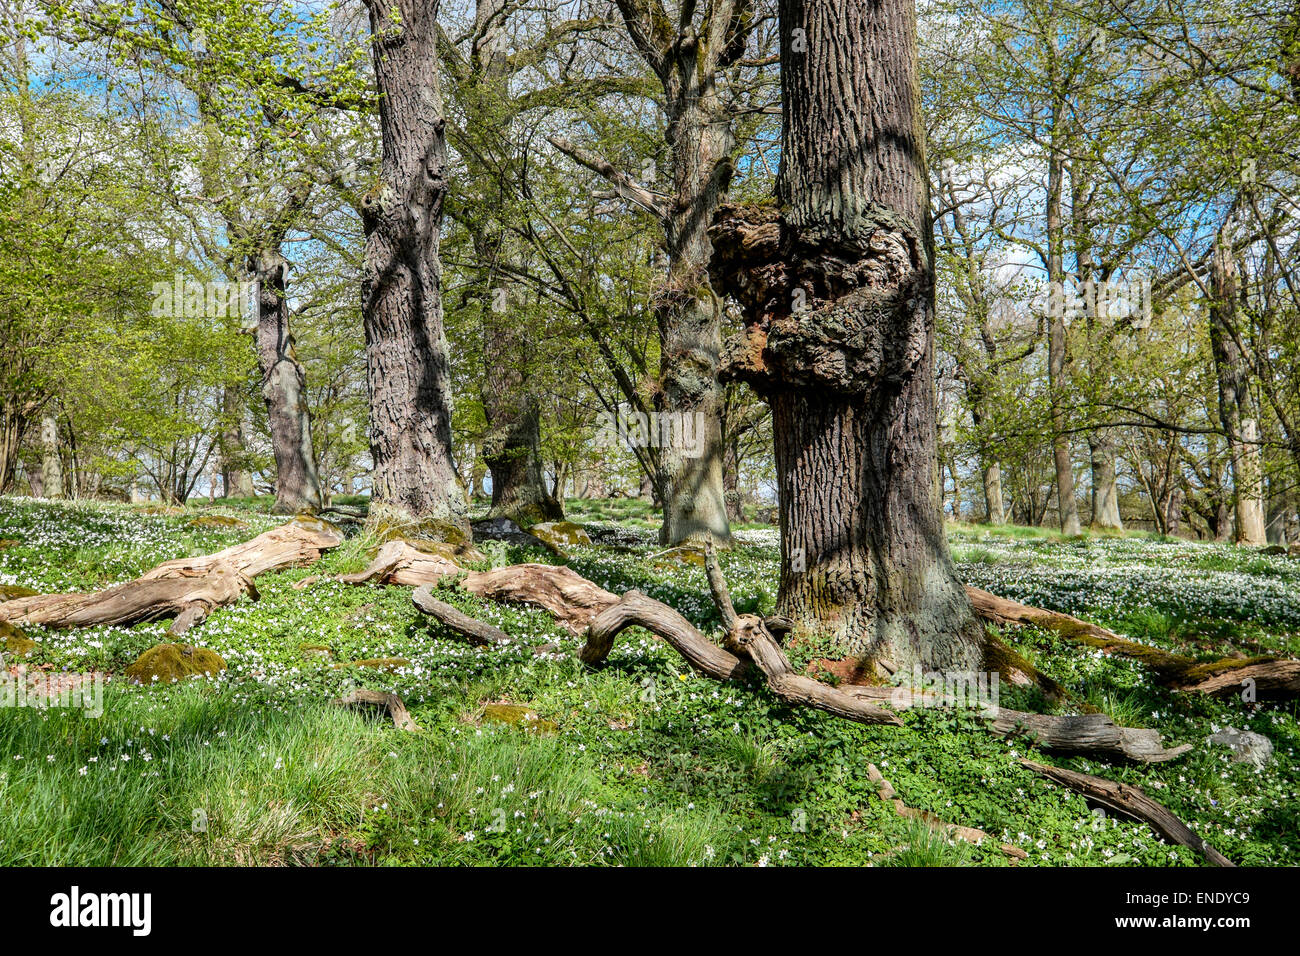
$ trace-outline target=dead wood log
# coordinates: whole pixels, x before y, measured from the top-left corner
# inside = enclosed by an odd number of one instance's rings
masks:
[[[919,820],[932,830],[952,839],[958,839],[978,846],[991,837],[985,832],[979,829],[944,822],[932,812],[908,807],[874,764],[868,764],[868,778],[878,786],[878,794],[883,801],[892,805],[898,815],[906,818]],[[1003,853],[1014,860],[1026,859],[1029,855],[1026,851],[1011,844],[1002,843],[998,846]]]
[[[363,688],[354,690],[344,697],[332,702],[340,706],[360,706],[377,707],[386,711],[390,716],[396,729],[415,732],[422,730],[410,715],[402,699],[397,694],[380,692]]]
[[[169,632],[178,636],[207,617],[216,608],[233,603],[245,594],[258,595],[251,579],[265,572],[316,561],[324,551],[339,544],[343,538],[329,525],[316,519],[298,518],[254,538],[213,554],[165,562],[135,579],[94,593],[37,595],[0,603],[0,620],[59,628],[110,625],[126,626],[167,617],[176,618]]]
[[[1227,658],[1216,661],[1202,662],[1127,639],[1109,630],[1066,614],[1037,608],[997,596],[978,588],[967,586],[966,590],[977,615],[996,624],[1028,624],[1052,630],[1068,640],[1101,650],[1105,653],[1137,660],[1144,664],[1161,684],[1175,690],[1230,696],[1249,686],[1259,696],[1290,697],[1300,695],[1300,661],[1267,657],[1245,659]]]
[[[990,732],[1002,737],[1021,737],[1043,750],[1074,754],[1084,754],[1101,759],[1125,759],[1143,763],[1168,762],[1191,750],[1190,743],[1166,748],[1158,731],[1150,729],[1122,727],[1105,714],[1051,715],[1020,711],[998,706],[975,711]],[[846,693],[878,702],[895,710],[917,707],[937,707],[952,706],[938,695],[907,687],[846,686],[841,689]]]
[[[313,564],[326,551],[338,546],[343,540],[342,535],[327,522],[316,518],[299,516],[248,541],[237,544],[213,554],[165,562],[143,575],[141,580],[179,576],[196,576],[204,574],[216,564],[226,564],[251,580],[267,572]]]
[[[0,604],[0,619],[14,623],[66,628],[105,625],[125,626],[166,617],[179,617],[172,633],[181,633],[217,607],[232,603],[251,590],[253,586],[247,577],[224,563],[217,563],[200,577],[182,576],[159,578],[140,578],[92,594],[44,595],[21,599]]]
[[[564,627],[575,635],[582,635],[597,616],[620,600],[619,596],[605,590],[566,566],[539,564],[522,564],[480,572],[469,572],[459,586],[470,593],[493,600],[520,603],[541,607],[547,611]]]
[[[1103,778],[1038,763],[1028,760],[1021,760],[1023,765],[1058,784],[1079,793],[1085,797],[1126,817],[1146,824],[1162,838],[1200,853],[1213,865],[1223,867],[1236,866],[1161,804],[1151,799],[1141,789]]]

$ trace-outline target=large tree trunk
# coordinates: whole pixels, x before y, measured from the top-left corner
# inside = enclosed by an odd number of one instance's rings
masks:
[[[285,291],[287,263],[277,248],[269,248],[251,259],[250,266],[258,285],[258,323],[256,331],[257,354],[276,468],[274,513],[291,514],[304,510],[317,511],[324,505],[312,442],[310,413],[307,405],[305,374],[295,355]]]
[[[525,526],[541,521],[562,519],[564,515],[560,501],[547,489],[540,449],[540,414],[535,397],[518,381],[511,387],[493,389],[491,384],[515,373],[504,356],[499,364],[489,362],[483,400],[489,431],[484,440],[484,460],[492,476],[492,493],[489,517],[507,517]]]
[[[460,152],[465,155],[474,190],[465,223],[471,234],[480,275],[476,276],[480,298],[486,305],[482,314],[482,349],[484,373],[480,395],[487,426],[482,452],[492,477],[491,517],[507,517],[523,525],[563,518],[563,507],[546,487],[541,449],[540,405],[529,381],[533,353],[527,317],[516,312],[517,289],[507,287],[499,263],[513,254],[503,215],[509,208],[506,179],[513,175],[509,129],[518,114],[512,107],[510,64],[511,23],[507,0],[475,0],[476,39],[467,63],[474,71],[465,80],[461,95],[478,114],[474,121],[482,141]]]
[[[1238,544],[1261,546],[1267,543],[1263,507],[1263,486],[1257,409],[1249,388],[1250,367],[1236,334],[1237,268],[1229,238],[1221,232],[1212,255],[1211,277],[1213,296],[1210,311],[1210,338],[1218,382],[1220,418],[1229,443],[1236,531],[1235,537]]]
[[[439,242],[448,171],[436,52],[438,0],[366,0],[373,38],[373,62],[379,94],[379,120],[383,154],[379,181],[361,201],[366,241],[361,285],[374,468],[372,519],[425,524],[447,536],[468,535],[466,500],[458,481],[452,453],[450,374],[440,292]]]
[[[731,178],[734,138],[717,96],[714,70],[699,71],[693,55],[683,47],[680,68],[666,85],[670,99],[667,139],[672,149],[672,168],[676,200],[665,222],[670,265],[665,288],[659,292],[655,305],[661,340],[661,365],[656,407],[660,415],[660,484],[664,497],[664,519],[659,533],[662,545],[710,539],[723,546],[731,544],[723,481],[723,389],[717,376],[721,339],[720,305],[708,283],[708,265],[712,250],[707,230]]]
[[[885,672],[906,668],[973,669],[979,666],[981,634],[949,556],[938,499],[933,326],[934,281],[912,0],[885,0],[869,5],[825,0],[781,0],[783,143],[776,207],[723,208],[713,229],[715,285],[734,294],[746,309],[745,332],[727,351],[723,373],[749,381],[772,408],[783,544],[778,613],[789,619],[796,636],[824,636],[843,654],[873,661]]]

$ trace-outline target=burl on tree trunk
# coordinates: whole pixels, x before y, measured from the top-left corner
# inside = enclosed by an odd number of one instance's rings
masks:
[[[783,548],[777,612],[791,621],[795,636],[828,636],[839,653],[872,661],[884,672],[917,666],[945,671],[979,667],[981,635],[947,550],[938,500],[933,355],[933,266],[911,0],[842,5],[838,0],[782,0],[783,153],[775,206],[722,206],[710,231],[714,252],[710,271],[715,290],[733,295],[744,311],[744,332],[723,352],[722,376],[747,381],[772,408]]]

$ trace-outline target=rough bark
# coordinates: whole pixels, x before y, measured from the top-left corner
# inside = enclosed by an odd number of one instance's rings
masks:
[[[1233,480],[1233,500],[1235,520],[1235,539],[1238,544],[1260,546],[1267,544],[1263,504],[1263,482],[1256,402],[1250,391],[1250,369],[1248,359],[1237,336],[1236,307],[1238,272],[1230,237],[1221,233],[1212,254],[1211,281],[1213,296],[1210,309],[1210,337],[1218,386],[1220,419],[1228,439]]]
[[[41,468],[43,493],[46,498],[55,499],[64,497],[62,462],[59,453],[59,430],[57,420],[53,414],[46,414],[41,418],[40,433],[42,452]]]
[[[1004,506],[1000,466],[996,460],[986,459],[982,469],[983,484],[986,506],[985,517],[986,523],[995,526],[1005,525],[1007,521]]]
[[[796,636],[826,635],[843,655],[870,660],[889,673],[899,668],[972,669],[979,661],[980,635],[948,553],[938,501],[933,326],[934,279],[917,71],[914,13],[911,0],[890,0],[869,6],[842,5],[831,0],[782,0],[783,148],[776,207],[722,207],[714,221],[712,273],[715,287],[735,295],[745,311],[745,330],[724,354],[723,375],[750,383],[771,408],[781,510],[782,560],[778,613],[791,621]]]
[[[490,324],[485,328],[490,340],[485,346],[486,364],[482,399],[488,430],[483,441],[483,456],[492,478],[491,506],[487,517],[506,517],[525,527],[536,522],[564,519],[561,501],[549,491],[546,485],[541,454],[540,413],[536,397],[529,389],[518,363],[524,347],[518,321]]]
[[[361,201],[366,241],[362,274],[362,304],[366,349],[372,456],[374,463],[372,516],[379,520],[436,521],[467,536],[466,501],[457,479],[452,450],[450,374],[441,300],[439,246],[448,172],[436,50],[438,0],[366,0],[372,35],[373,62],[378,90],[382,159],[379,181]]]
[[[664,286],[655,294],[654,309],[659,328],[661,364],[655,407],[661,418],[653,459],[658,467],[654,484],[663,498],[664,516],[659,539],[666,546],[707,539],[728,547],[730,535],[723,485],[722,388],[716,375],[721,344],[720,304],[709,287],[708,270],[711,248],[707,231],[714,212],[725,195],[733,174],[734,133],[717,85],[722,73],[743,54],[753,18],[753,0],[707,0],[697,21],[694,4],[684,5],[680,18],[670,18],[659,0],[616,0],[631,39],[662,85],[667,123],[665,136],[671,151],[671,202],[650,204],[663,228],[669,264]]]
[[[256,279],[258,288],[256,344],[262,391],[267,410],[271,442],[276,464],[274,513],[293,514],[304,510],[316,512],[324,505],[312,441],[311,420],[307,403],[305,372],[296,357],[285,290],[287,263],[278,248],[268,248],[250,259],[250,270]]]

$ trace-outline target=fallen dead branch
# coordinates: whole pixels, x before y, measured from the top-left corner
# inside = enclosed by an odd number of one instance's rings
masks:
[[[406,731],[417,732],[421,729],[410,715],[403,701],[397,694],[385,693],[367,689],[356,689],[344,697],[332,702],[338,706],[377,707],[388,713],[397,729]]]
[[[944,822],[930,811],[907,807],[902,799],[898,797],[892,786],[874,764],[868,764],[868,778],[878,786],[878,794],[883,801],[892,805],[896,813],[901,817],[920,820],[931,830],[951,839],[958,839],[977,846],[992,838],[985,832],[979,829]],[[1011,844],[1003,843],[998,846],[1003,853],[1014,860],[1026,859],[1029,855],[1026,851]]]
[[[1099,777],[1041,764],[1028,760],[1021,760],[1023,765],[1058,784],[1079,793],[1088,799],[1124,816],[1146,824],[1161,837],[1171,842],[1195,850],[1214,866],[1229,867],[1236,866],[1163,806],[1149,797],[1140,789]]]
[[[324,521],[299,518],[247,541],[213,554],[165,562],[136,579],[94,593],[37,595],[0,603],[0,620],[59,628],[111,625],[129,626],[141,622],[171,617],[176,618],[168,633],[178,636],[207,617],[214,609],[236,602],[244,593],[257,597],[252,578],[269,571],[310,563],[341,542],[341,536]]]
[[[1300,696],[1300,661],[1267,657],[1245,659],[1227,658],[1216,661],[1204,662],[1129,640],[1109,630],[1066,614],[1028,606],[967,585],[967,593],[976,612],[981,617],[996,624],[1029,624],[1052,630],[1068,640],[1101,650],[1105,653],[1137,660],[1149,668],[1158,681],[1171,689],[1215,695],[1233,695],[1249,685],[1260,696]]]

